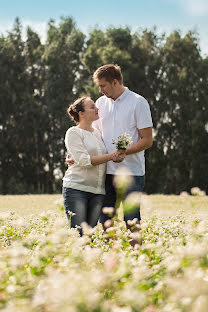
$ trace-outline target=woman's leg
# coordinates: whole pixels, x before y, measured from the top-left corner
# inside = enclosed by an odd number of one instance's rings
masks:
[[[91,195],[88,202],[87,219],[87,223],[92,227],[96,226],[97,223],[100,216],[103,205],[104,197],[104,195],[100,194],[92,194],[92,197]]]
[[[81,226],[82,221],[83,222],[87,222],[87,205],[88,207],[87,201],[88,203],[87,194],[89,193],[78,190],[64,187],[63,190],[64,205],[66,214],[72,228],[74,228],[77,226]],[[69,211],[70,213],[70,211],[75,214],[74,216],[70,216]],[[81,229],[80,231],[80,235],[81,233]]]

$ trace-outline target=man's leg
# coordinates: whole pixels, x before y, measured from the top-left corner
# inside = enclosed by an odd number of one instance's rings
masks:
[[[113,184],[113,181],[114,175],[107,174],[106,177],[105,186],[106,194],[104,198],[103,207],[113,207],[115,210],[116,198],[116,192],[115,188]],[[99,221],[103,224],[108,220],[112,218],[106,214],[104,214],[101,210],[101,213]]]
[[[145,176],[133,176],[134,180],[132,184],[127,190],[125,198],[131,193],[134,192],[143,192],[144,185],[145,181]],[[135,209],[133,213],[126,214],[124,217],[124,219],[127,223],[128,220],[134,220],[132,219],[137,218],[139,222],[141,220],[140,211],[140,204],[138,201],[138,205]]]
[[[138,204],[135,208],[134,212],[124,215],[124,219],[126,222],[127,229],[128,229],[134,234],[132,235],[133,237],[130,243],[131,243],[132,246],[135,246],[135,244],[139,243],[137,238],[136,240],[137,235],[140,230],[140,222],[141,218],[140,213],[140,204],[138,200]],[[127,197],[130,193],[135,192],[142,192],[144,187],[145,180],[145,176],[134,176],[134,182],[128,189],[125,197]],[[132,224],[131,220],[135,219],[135,217],[138,221],[134,224]]]

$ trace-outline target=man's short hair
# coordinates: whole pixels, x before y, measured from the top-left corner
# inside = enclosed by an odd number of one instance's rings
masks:
[[[93,77],[94,82],[103,78],[105,78],[105,80],[111,83],[114,79],[117,79],[120,84],[123,84],[123,77],[121,71],[120,66],[112,64],[108,64],[100,67],[94,72]]]

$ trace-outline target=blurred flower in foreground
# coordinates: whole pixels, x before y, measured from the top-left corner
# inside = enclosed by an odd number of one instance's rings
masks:
[[[121,166],[123,167],[119,167],[116,172],[114,178],[114,184],[117,190],[118,189],[125,189],[125,190],[133,183],[133,179],[130,171],[127,167]]]
[[[192,307],[192,311],[195,312],[207,312],[208,310],[208,300],[207,296],[203,295],[200,296],[199,295],[193,304]]]
[[[95,230],[95,228],[93,228],[86,222],[82,222],[81,225],[82,230],[84,235],[86,235],[90,236],[94,234]]]
[[[102,210],[103,213],[109,215],[113,214],[114,210],[114,208],[112,207],[104,207]]]
[[[138,245],[141,245],[142,243],[142,236],[141,231],[138,231],[130,233],[130,235],[129,235],[131,240],[135,240],[133,241],[137,242]]]
[[[180,194],[180,196],[185,197],[189,196],[188,192],[184,191],[183,190]]]
[[[119,261],[117,253],[113,252],[108,252],[110,253],[107,253],[103,255],[104,261],[104,267],[107,272],[111,271],[117,268],[117,267],[119,263]]]
[[[54,204],[60,206],[58,205],[63,205],[63,199],[61,196],[60,198],[55,200],[54,203]]]
[[[110,220],[105,221],[104,226],[106,228],[112,227],[113,223],[113,221],[109,219]]]
[[[131,186],[133,182],[133,178],[129,169],[128,168],[123,166],[123,167],[118,168],[118,169],[115,174],[113,182],[115,186],[117,195],[116,202],[116,209],[119,208],[120,204],[123,200],[125,196],[127,189]]]
[[[142,193],[140,192],[133,192],[128,195],[123,203],[123,206],[124,214],[128,214],[133,213],[137,208],[139,204],[140,206],[141,198]]]
[[[8,219],[10,216],[10,212],[0,212],[0,219],[5,220],[3,219]]]
[[[195,196],[205,196],[206,194],[206,192],[199,189],[201,188],[198,187],[195,187],[191,188],[191,194]]]

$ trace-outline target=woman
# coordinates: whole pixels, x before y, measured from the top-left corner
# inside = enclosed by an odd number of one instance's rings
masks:
[[[78,99],[72,104],[69,107],[67,111],[72,120],[76,122],[77,126],[72,127],[67,130],[65,138],[65,144],[68,152],[74,161],[74,164],[68,168],[63,179],[63,194],[65,210],[68,218],[71,222],[71,227],[80,226],[82,222],[86,222],[93,227],[97,224],[101,211],[105,192],[106,161],[117,160],[116,152],[109,154],[107,154],[100,132],[92,127],[92,122],[99,118],[97,109],[94,102],[88,97],[83,97]],[[81,230],[78,231],[82,234]]]

